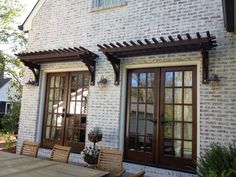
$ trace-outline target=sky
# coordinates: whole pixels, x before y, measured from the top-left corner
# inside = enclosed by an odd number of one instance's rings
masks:
[[[33,8],[37,1],[38,0],[20,0],[25,7],[26,10],[25,11],[19,19],[19,23],[22,24],[29,14]]]
[[[23,24],[23,23],[33,8],[35,4],[36,4],[38,0],[20,0],[25,8],[25,9],[24,13],[20,16],[15,25],[16,25],[16,27],[22,24]],[[8,53],[11,53],[11,49],[10,51],[11,45],[1,44],[0,43],[0,48]]]

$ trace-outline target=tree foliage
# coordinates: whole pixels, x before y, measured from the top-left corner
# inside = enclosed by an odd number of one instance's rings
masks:
[[[8,99],[11,104],[11,108],[9,112],[4,116],[1,122],[3,127],[5,131],[17,131],[17,126],[19,119],[20,113],[20,109],[22,93],[22,84],[24,71],[21,62],[11,53],[16,53],[24,47],[26,43],[26,39],[23,32],[17,29],[17,25],[16,21],[22,13],[24,9],[22,5],[19,0],[1,0],[0,3],[0,45],[6,45],[11,49],[7,51],[0,50],[0,69],[4,67],[5,76],[12,78],[11,81],[10,87],[8,91]]]
[[[19,31],[17,28],[16,22],[17,20],[24,10],[23,6],[20,2],[20,0],[1,0],[0,3],[0,44],[11,44],[15,47],[11,48],[15,51],[26,42],[23,32]]]

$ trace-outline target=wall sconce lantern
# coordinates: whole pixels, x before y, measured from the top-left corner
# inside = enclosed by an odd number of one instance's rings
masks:
[[[31,78],[29,78],[28,82],[25,83],[25,85],[38,86],[38,83]]]
[[[221,76],[220,78],[217,74],[213,74],[215,75],[211,75],[213,76],[208,79],[208,80],[210,84],[215,85],[219,85],[221,80]]]
[[[100,81],[97,82],[97,83],[99,87],[100,88],[101,88],[105,87],[107,83],[107,79],[103,77],[105,76],[102,75]]]

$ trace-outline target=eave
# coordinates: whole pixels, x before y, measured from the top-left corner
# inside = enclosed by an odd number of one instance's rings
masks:
[[[38,0],[37,2],[30,13],[27,17],[23,23],[23,24],[18,26],[18,29],[22,31],[27,32],[30,30],[31,30],[32,26],[32,24],[33,20],[39,11],[46,0]]]

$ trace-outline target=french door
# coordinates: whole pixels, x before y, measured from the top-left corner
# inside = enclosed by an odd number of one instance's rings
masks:
[[[48,148],[52,148],[54,144],[59,144],[72,147],[72,151],[76,152],[80,152],[84,148],[85,144],[86,127],[87,107],[87,101],[89,85],[89,74],[86,72],[72,72],[70,73],[52,73],[48,74],[47,79],[47,87],[44,118],[44,122],[42,140],[42,146]]]
[[[128,75],[127,113],[125,147],[125,158],[132,161],[160,165],[164,165],[170,167],[185,169],[193,167],[193,162],[196,158],[196,86],[196,66],[187,66],[185,67],[169,67],[161,68],[141,69],[129,70]]]

